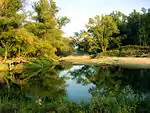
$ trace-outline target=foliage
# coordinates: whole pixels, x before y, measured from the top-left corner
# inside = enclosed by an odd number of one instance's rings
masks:
[[[92,106],[97,106],[97,108],[96,109],[102,112],[108,112],[117,113],[115,112],[122,113],[132,113],[130,112],[136,113],[136,109],[140,100],[139,101],[139,97],[136,93],[135,95],[133,91],[130,87],[125,87],[123,90],[119,91],[117,91],[117,89],[113,91],[108,91],[107,93],[107,90],[104,94],[96,96],[97,97],[94,97],[92,104]]]
[[[57,14],[59,10],[54,1],[42,0],[35,2],[33,6],[34,10],[34,15],[36,12],[36,16],[31,14],[30,16],[32,20],[26,20],[26,18],[28,18],[27,12],[24,12],[20,11],[24,8],[23,5],[24,1],[20,0],[1,0],[0,3],[0,41],[1,55],[6,58],[3,59],[6,60],[8,56],[8,58],[18,57],[22,56],[23,57],[32,57],[49,56],[53,58],[56,58],[56,54],[59,55],[65,55],[72,52],[73,50],[73,44],[72,44],[70,39],[68,38],[63,37],[63,32],[60,28],[70,22],[70,20],[66,17],[61,17],[56,18],[56,14]]]
[[[47,112],[70,113],[86,112],[95,113],[95,112],[102,113],[117,113],[115,112],[122,113],[132,113],[130,112],[136,113],[138,107],[146,104],[148,107],[147,101],[141,101],[140,95],[133,91],[134,85],[136,85],[139,89],[139,87],[136,83],[134,84],[129,84],[131,77],[134,81],[139,71],[133,76],[127,74],[127,75],[123,76],[117,70],[118,68],[112,67],[116,70],[110,70],[112,69],[108,67],[98,67],[100,66],[95,67],[83,66],[81,70],[74,70],[75,74],[71,74],[74,78],[72,79],[78,79],[84,74],[85,78],[79,80],[88,84],[85,79],[87,79],[96,86],[89,89],[89,91],[93,97],[89,103],[76,103],[71,101],[66,98],[64,94],[64,90],[62,86],[64,86],[63,82],[60,79],[57,74],[58,70],[54,70],[55,68],[54,62],[46,58],[42,58],[40,59],[31,59],[32,64],[26,64],[25,73],[22,72],[19,79],[23,79],[29,76],[26,86],[19,85],[11,83],[11,88],[8,90],[4,89],[8,86],[3,85],[0,90],[0,102],[1,106],[0,108],[0,112],[16,112],[20,113],[25,112],[32,112],[30,113],[39,112]],[[141,81],[141,77],[144,78],[143,76],[138,76],[138,80]],[[123,78],[121,77],[125,77],[122,82],[118,82]],[[93,68],[98,71],[93,72]],[[126,86],[126,82],[131,86]],[[143,90],[141,86],[139,90]],[[123,73],[125,71],[119,70]],[[149,75],[147,72],[147,78]],[[41,81],[44,80],[45,82]],[[25,75],[28,74],[28,76]]]
[[[64,26],[71,21],[70,20],[70,19],[66,17],[59,17],[61,18],[57,18],[59,19],[57,20],[59,25],[59,29],[60,28]]]
[[[102,52],[101,54],[107,53],[106,50],[110,50],[114,51],[114,49],[118,49],[122,46],[135,45],[139,45],[144,47],[149,45],[150,40],[149,39],[149,28],[150,24],[149,19],[150,16],[148,15],[150,14],[147,9],[143,8],[142,8],[141,12],[136,12],[138,11],[134,10],[128,16],[119,11],[114,11],[108,15],[105,15],[100,18],[101,17],[97,16],[94,18],[90,18],[88,24],[86,25],[87,29],[87,31],[82,30],[79,32],[75,32],[75,34],[74,38],[77,46],[78,46],[78,50],[83,52],[87,52],[90,54],[96,54]],[[116,50],[112,56],[115,56],[115,53],[116,51],[116,56],[123,56],[121,55],[117,55],[119,54],[117,51],[119,50]],[[140,54],[138,53],[132,53],[135,54]],[[110,54],[113,52],[109,52]],[[133,51],[131,50],[130,50],[131,52]],[[142,54],[142,53],[143,52],[139,53]]]
[[[104,56],[111,56],[126,57],[131,56],[132,57],[136,57],[134,56],[139,57],[144,57],[148,56],[149,50],[149,46],[139,46],[133,45],[130,45],[126,46],[121,46],[120,48],[112,50],[108,50],[107,52],[103,52],[99,53],[96,57],[98,58]]]
[[[88,52],[96,51],[98,50],[103,51],[103,52],[107,50],[109,42],[109,41],[111,37],[114,33],[118,33],[119,31],[116,24],[112,18],[113,17],[108,16],[104,16],[102,15],[101,19],[99,16],[93,17],[95,18],[90,18],[88,24],[86,25],[87,29],[87,31],[81,32],[79,41],[79,45],[84,47],[86,46]],[[81,44],[80,42],[81,39]]]

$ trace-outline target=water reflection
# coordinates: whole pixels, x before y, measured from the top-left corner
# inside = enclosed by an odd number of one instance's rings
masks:
[[[3,99],[6,99],[10,101],[13,100],[25,102],[37,102],[40,98],[40,100],[45,102],[48,101],[61,101],[61,100],[66,94],[65,86],[65,82],[63,78],[59,77],[59,74],[58,74],[60,70],[58,70],[56,65],[52,62],[45,59],[44,59],[40,61],[33,61],[32,65],[30,64],[26,64],[25,63],[26,67],[24,70],[18,71],[13,70],[9,72],[0,72],[0,86],[1,84],[0,91],[0,97],[2,98],[4,98],[0,101],[5,101]]]
[[[89,92],[88,90],[94,85],[92,84],[84,84],[80,83],[83,81],[81,79],[80,82],[77,78],[76,80],[74,76],[71,75],[74,74],[69,72],[75,72],[81,69],[83,69],[81,68],[85,66],[81,65],[79,66],[74,66],[70,69],[62,71],[61,71],[59,75],[62,77],[65,77],[65,80],[67,85],[66,89],[67,93],[68,100],[69,99],[75,102],[79,102],[83,101],[87,103],[88,102],[89,102],[92,96]],[[86,79],[85,76],[84,77],[83,75],[84,79]]]
[[[134,108],[137,102],[138,103],[139,103],[140,108],[139,108],[142,112],[147,111],[149,110],[150,104],[150,78],[149,73],[150,75],[150,70],[148,69],[134,69],[124,68],[112,66],[88,66],[86,65],[81,67],[78,69],[68,71],[70,75],[72,80],[76,81],[77,84],[87,85],[92,84],[89,88],[88,90],[88,94],[91,94],[93,99],[96,98],[96,102],[101,105],[105,105],[110,108],[118,109],[116,105],[122,106],[123,109],[130,110],[127,112],[133,112],[133,108],[132,110],[128,108],[123,108],[124,105],[128,105],[133,107]],[[88,95],[86,91],[85,96]],[[138,106],[135,107],[138,109]],[[98,103],[101,102],[103,103]]]
[[[10,90],[15,87],[20,88],[21,91],[26,92],[32,95],[39,97],[58,97],[56,96],[57,94],[59,98],[61,94],[67,94],[70,100],[89,100],[92,96],[90,95],[93,95],[99,92],[101,92],[105,89],[114,90],[115,87],[119,87],[121,89],[125,88],[126,86],[130,86],[134,91],[149,96],[150,90],[150,78],[149,73],[150,75],[150,70],[146,69],[140,69],[142,70],[123,68],[119,67],[105,66],[96,66],[78,65],[71,67],[73,68],[67,69],[62,71],[59,69],[61,68],[54,65],[50,65],[46,67],[41,67],[41,65],[35,65],[35,66],[27,68],[26,70],[18,72],[17,71],[5,72],[0,72],[0,79],[1,91],[4,87],[4,90],[6,90],[6,86]]]
[[[71,64],[62,63],[58,65],[51,61],[45,59],[38,61],[39,60],[32,61],[32,65],[28,64],[25,64],[26,69],[17,71],[13,70],[9,72],[0,72],[0,99],[3,104],[6,100],[13,101],[28,103],[34,102],[40,105],[43,103],[50,102],[54,101],[60,103],[65,99],[68,99],[72,101],[78,102],[83,100],[85,102],[92,102],[96,97],[96,106],[98,102],[104,102],[103,105],[108,105],[111,109],[115,104],[117,109],[117,105],[123,106],[127,104],[133,106],[140,101],[141,97],[139,96],[144,95],[145,100],[149,98],[150,90],[150,78],[149,73],[150,75],[150,70],[146,69],[131,69],[112,66],[98,66],[90,65],[92,66],[82,65],[76,65],[72,66]]]
[[[94,84],[94,86],[90,91],[94,90],[96,87],[96,90],[101,89],[114,89],[114,87],[120,87],[121,89],[127,86],[129,86],[133,89],[138,92],[145,93],[149,93],[150,91],[150,78],[149,73],[150,75],[150,70],[146,69],[132,69],[110,66],[85,66],[87,65],[83,66],[79,69],[74,70],[70,70],[70,74],[72,77],[72,79],[76,80],[78,84],[79,83],[84,85],[89,84]]]

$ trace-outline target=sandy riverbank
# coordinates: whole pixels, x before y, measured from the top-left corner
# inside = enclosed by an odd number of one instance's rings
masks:
[[[71,63],[78,64],[95,64],[100,65],[104,64],[113,65],[117,65],[129,67],[140,68],[150,68],[150,58],[144,58],[128,57],[105,57],[94,59],[93,59],[89,56],[70,56],[66,57],[60,58],[60,61],[73,62]]]

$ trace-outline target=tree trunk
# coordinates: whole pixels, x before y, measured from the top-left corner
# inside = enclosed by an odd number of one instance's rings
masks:
[[[106,47],[102,47],[102,52],[106,52]]]
[[[8,52],[6,46],[5,49],[5,56],[3,61],[5,62],[7,60]]]

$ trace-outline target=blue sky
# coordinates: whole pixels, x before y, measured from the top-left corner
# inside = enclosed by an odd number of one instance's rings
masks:
[[[57,4],[57,6],[61,9],[59,13],[60,16],[66,16],[71,19],[71,22],[63,28],[63,30],[67,36],[71,36],[75,33],[73,32],[77,32],[83,29],[84,29],[84,27],[90,17],[94,17],[95,15],[108,14],[114,10],[117,10],[122,12],[126,14],[128,14],[134,10],[132,9],[137,9],[135,10],[140,11],[142,7],[149,8],[150,8],[150,0],[55,0]],[[32,0],[30,1],[34,1],[36,0]]]

